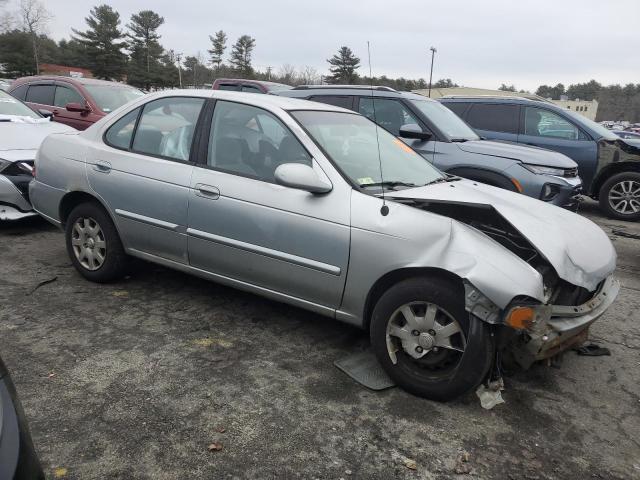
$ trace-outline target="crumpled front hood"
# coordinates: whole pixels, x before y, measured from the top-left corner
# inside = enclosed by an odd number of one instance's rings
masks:
[[[48,135],[53,133],[74,132],[74,129],[66,125],[56,122],[30,123],[0,122],[0,157],[2,157],[2,152],[8,150],[37,150],[44,139]]]
[[[555,269],[559,277],[572,284],[592,291],[596,289],[599,283],[615,270],[616,260],[616,252],[610,240],[601,228],[591,221],[579,215],[566,210],[520,194],[466,180],[442,183],[390,193],[386,198],[412,199],[447,203],[453,205],[457,204],[490,205],[537,249]]]
[[[507,158],[520,161],[526,164],[539,165],[569,169],[577,167],[577,165],[572,159],[565,155],[557,152],[530,146],[524,146],[516,144],[482,140],[475,140],[473,141],[468,141],[457,144],[460,149],[466,152]]]

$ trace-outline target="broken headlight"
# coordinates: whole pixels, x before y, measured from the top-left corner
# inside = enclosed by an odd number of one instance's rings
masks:
[[[536,324],[547,321],[551,316],[551,307],[547,305],[535,304],[523,304],[519,305],[514,305],[507,309],[504,318],[504,323],[508,326],[517,330],[530,329]]]

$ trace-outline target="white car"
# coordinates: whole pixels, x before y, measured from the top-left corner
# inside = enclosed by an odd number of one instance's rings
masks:
[[[28,186],[32,176],[35,155],[44,138],[52,133],[74,132],[72,128],[56,122],[51,122],[21,102],[0,89],[0,220],[15,220],[38,214],[31,207],[28,194]]]

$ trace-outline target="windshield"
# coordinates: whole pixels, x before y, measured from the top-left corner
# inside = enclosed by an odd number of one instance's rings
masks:
[[[43,117],[30,108],[4,91],[0,91],[0,115],[23,116],[39,119]]]
[[[423,100],[410,100],[411,104],[415,107],[451,140],[479,140],[480,138],[468,125],[449,109],[438,102]]]
[[[373,190],[406,188],[425,185],[445,178],[444,174],[400,140],[363,116],[348,113],[316,111],[296,111],[291,113],[307,131],[313,139],[351,181],[361,187]],[[376,133],[377,129],[380,153],[379,161]],[[380,162],[382,166],[384,185],[380,172]]]
[[[123,105],[144,95],[144,92],[134,88],[108,85],[83,85],[90,94],[97,105],[104,113],[109,113]]]
[[[599,135],[608,140],[617,140],[619,137],[601,125],[589,119],[578,113],[569,110],[565,110],[564,112],[574,118],[578,123],[583,125],[595,132]]]

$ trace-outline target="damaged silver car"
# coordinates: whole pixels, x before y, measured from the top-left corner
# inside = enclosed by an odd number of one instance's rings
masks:
[[[130,255],[282,301],[367,329],[377,358],[396,383],[416,394],[438,400],[450,400],[477,386],[487,375],[499,352],[511,355],[522,367],[550,357],[585,339],[589,326],[605,312],[617,295],[619,286],[613,276],[616,254],[606,234],[592,222],[568,211],[522,195],[444,174],[402,142],[361,115],[333,106],[293,99],[228,92],[195,90],[159,92],[127,105],[83,132],[70,135],[52,135],[43,143],[36,161],[37,174],[29,189],[35,210],[65,230],[67,250],[76,269],[89,280],[104,283],[124,275]]]
[[[14,220],[37,215],[32,209],[28,197],[28,185],[32,178],[33,162],[38,148],[43,139],[51,133],[57,133],[71,131],[70,127],[52,122],[5,92],[0,90],[0,221],[7,220]]]

